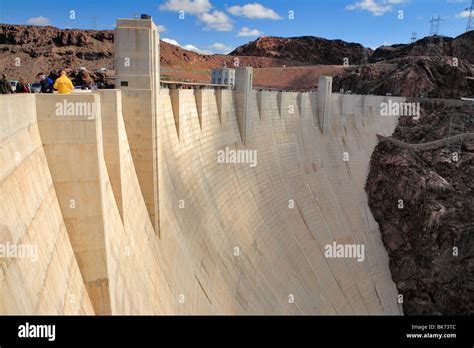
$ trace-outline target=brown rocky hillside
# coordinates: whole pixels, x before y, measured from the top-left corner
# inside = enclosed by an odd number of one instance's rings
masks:
[[[400,122],[393,135],[395,139],[412,144],[421,144],[447,138],[445,145],[426,149],[406,149],[385,141],[378,144],[372,155],[366,187],[371,211],[379,224],[384,244],[388,252],[392,277],[400,293],[404,296],[403,303],[404,313],[408,315],[474,315],[474,139],[455,139],[451,136],[474,132],[474,106],[466,102],[446,102],[442,100],[431,100],[421,103],[421,117],[418,122],[409,117],[401,117]]]
[[[387,93],[409,97],[453,98],[468,97],[474,97],[474,31],[470,31],[455,38],[436,36],[427,37],[410,44],[401,44],[389,46],[383,46],[375,50],[368,61],[372,63],[361,66],[350,67],[342,74],[336,77],[333,85],[336,92],[342,89],[351,91],[360,94],[377,94],[382,95]]]
[[[90,72],[102,68],[109,69],[108,75],[113,76],[114,38],[114,30],[95,30],[61,29],[50,26],[37,26],[0,24],[0,66],[10,79],[24,78],[28,81],[33,82],[37,73],[41,71],[49,72],[54,69],[68,68],[73,70],[72,75],[81,67],[86,67]],[[215,55],[204,55],[183,49],[177,46],[161,41],[160,46],[160,58],[162,69],[162,79],[172,79],[209,82],[210,78],[210,69],[221,66],[225,62],[231,67],[237,57],[240,65],[250,65],[256,68],[267,69],[255,74],[255,85],[283,88],[297,88],[306,89],[315,87],[320,74],[333,75],[341,71],[341,67],[311,67],[306,71],[301,69],[295,70],[295,76],[291,76],[291,70],[287,70],[282,74],[280,68],[284,66],[302,67],[306,64],[301,62],[264,57]],[[276,69],[273,74],[272,68]]]
[[[455,38],[440,36],[429,36],[410,44],[401,44],[389,46],[383,46],[376,49],[371,56],[369,60],[371,62],[387,61],[397,58],[403,58],[409,56],[433,56],[442,57],[440,56],[456,57],[464,61],[469,64],[474,64],[474,31],[469,31]]]
[[[410,56],[403,58],[398,58],[387,61],[348,68],[343,74],[337,76],[334,80],[333,87],[334,91],[344,90],[359,94],[370,94],[383,95],[387,93],[398,96],[414,97],[451,98],[470,97],[474,96],[474,73],[470,65],[459,59],[457,66],[453,65],[453,59],[446,57]]]
[[[326,65],[342,65],[344,62],[344,58],[348,58],[348,64],[360,64],[366,62],[368,58],[372,55],[372,50],[357,43],[350,43],[340,40],[329,40],[312,36],[303,36],[286,38],[278,37],[261,37],[256,40],[241,46],[232,51],[229,55],[267,57],[293,61],[311,65],[323,64]]]

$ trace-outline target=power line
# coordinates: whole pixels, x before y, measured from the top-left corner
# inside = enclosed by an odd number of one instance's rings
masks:
[[[94,16],[94,18],[93,16],[91,20],[92,24],[92,29],[93,29],[97,30],[98,28],[97,21],[97,17]]]
[[[465,10],[470,12],[468,14],[468,19],[466,28],[466,32],[473,30],[472,20],[474,9],[474,0],[471,0],[471,5],[470,7],[465,9]]]
[[[431,36],[436,35],[440,34],[439,33],[440,22],[444,20],[438,15],[437,17],[433,16],[432,15],[432,19],[428,22],[430,22],[430,34]]]

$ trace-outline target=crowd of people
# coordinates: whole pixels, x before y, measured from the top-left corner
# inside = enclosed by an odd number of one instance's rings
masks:
[[[43,93],[52,93],[56,91],[60,94],[69,94],[75,89],[74,85],[64,69],[57,73],[53,71],[48,76],[42,72],[38,73],[36,77],[38,81],[39,86],[36,92]],[[16,85],[11,83],[7,78],[6,74],[2,74],[0,80],[0,94],[23,93],[30,93],[34,92],[31,85],[21,78],[16,82]],[[97,87],[90,75],[84,68],[80,73],[79,80],[80,78],[80,83],[79,87],[82,89],[97,89]]]

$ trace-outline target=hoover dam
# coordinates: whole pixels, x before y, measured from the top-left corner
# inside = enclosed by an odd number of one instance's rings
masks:
[[[397,97],[332,93],[332,78],[321,77],[317,92],[255,90],[252,86],[253,71],[250,67],[237,67],[235,88],[222,88],[210,85],[181,88],[160,82],[159,32],[151,19],[118,19],[116,30],[116,89],[67,94],[24,94],[0,96],[0,242],[12,255],[0,258],[0,314],[83,314],[87,315],[190,314],[323,314],[340,315],[363,314],[403,314],[378,227],[369,208],[364,187],[377,136],[391,136],[399,118],[380,115],[380,103],[405,101]],[[328,246],[356,245],[364,252],[360,257],[327,257]]]

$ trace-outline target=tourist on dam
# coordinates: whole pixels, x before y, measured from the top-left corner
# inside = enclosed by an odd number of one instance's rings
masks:
[[[37,76],[38,79],[41,87],[41,93],[53,93],[53,80],[45,75],[43,72],[40,72]]]
[[[0,84],[0,94],[9,94],[12,92],[10,83],[7,79],[6,75],[4,74],[1,75]]]
[[[31,93],[30,87],[28,83],[22,78],[20,78],[20,79],[16,86],[16,93]]]
[[[94,82],[94,81],[90,75],[86,70],[81,70],[80,74],[79,74],[82,81],[82,87],[80,87],[84,90],[95,90],[98,88],[97,87]]]
[[[71,91],[75,89],[71,81],[67,76],[66,72],[63,69],[60,73],[60,77],[56,79],[56,80],[53,87],[60,93],[58,94],[67,94],[71,93]]]

